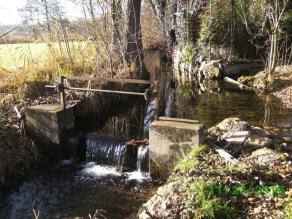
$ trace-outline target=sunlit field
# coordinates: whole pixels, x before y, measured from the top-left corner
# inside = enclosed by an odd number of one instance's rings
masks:
[[[81,74],[87,72],[92,72],[97,61],[94,57],[94,47],[90,41],[83,41],[81,42],[76,41],[70,42],[67,48],[65,43],[34,43],[12,44],[4,44],[0,45],[0,87],[16,87],[20,85],[24,82],[33,81],[46,81],[56,79],[61,75],[68,75]]]
[[[18,69],[28,68],[35,68],[40,67],[48,61],[49,57],[52,58],[52,56],[59,57],[67,53],[66,47],[65,43],[50,43],[52,44],[46,43],[26,43],[24,44],[4,44],[0,45],[0,67],[8,71],[14,71]],[[80,52],[84,50],[89,44],[85,42],[70,42],[70,52],[73,58],[77,58],[80,54]]]

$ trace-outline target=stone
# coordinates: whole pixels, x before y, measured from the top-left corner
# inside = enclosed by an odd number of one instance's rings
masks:
[[[208,80],[214,80],[219,79],[223,77],[223,69],[220,68],[220,66],[221,66],[219,61],[212,61],[206,64],[202,64],[199,70],[199,77]]]
[[[288,143],[292,143],[292,131],[280,131],[279,133],[278,131],[278,136],[281,137],[284,141],[284,142]]]
[[[276,124],[275,125],[280,128],[292,128],[292,121],[290,120],[286,120],[288,121],[280,121],[276,122]]]
[[[262,148],[253,152],[248,158],[248,160],[254,160],[257,164],[261,165],[262,164],[270,164],[274,162],[279,160],[280,159],[280,155],[274,151],[268,148]]]
[[[29,133],[42,140],[52,142],[58,144],[60,143],[62,132],[66,130],[72,129],[74,126],[74,117],[73,108],[68,108],[64,111],[61,105],[38,105],[30,107],[26,110],[26,127]]]
[[[250,137],[250,131],[238,131],[234,132],[229,132],[225,133],[222,137],[223,139],[230,143],[239,144],[243,144],[246,140],[247,139]]]
[[[247,146],[260,147],[266,147],[270,146],[273,142],[270,138],[266,137],[264,137],[257,135],[252,135],[245,141],[245,145]]]
[[[65,132],[75,127],[74,126],[74,119],[73,107],[69,107],[64,111],[61,105],[38,105],[27,108],[25,116],[26,116],[25,126],[27,133],[31,136],[36,138],[42,145],[42,149],[50,159],[56,160],[64,158],[66,154],[65,141]]]
[[[219,123],[216,127],[222,131],[224,132],[233,131],[248,131],[250,130],[250,126],[247,122],[243,121],[236,117],[230,117],[232,118],[228,118]]]
[[[186,121],[179,119],[170,119],[168,120],[161,120],[155,121],[151,124],[149,134],[149,143],[150,157],[153,162],[158,166],[168,170],[172,170],[176,163],[181,159],[185,158],[190,150],[198,146],[203,143],[204,139],[204,130],[203,126],[196,121],[191,122],[193,120]]]

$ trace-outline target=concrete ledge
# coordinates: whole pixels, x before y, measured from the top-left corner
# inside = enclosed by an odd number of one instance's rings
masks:
[[[161,119],[153,122],[150,127],[149,137],[149,141],[150,157],[158,166],[168,169],[172,169],[176,165],[177,161],[186,157],[188,152],[193,148],[197,147],[204,142],[204,129],[203,125],[199,124],[198,121],[191,120],[173,119],[169,118],[165,120]]]
[[[200,122],[196,120],[183,119],[177,118],[161,117],[159,117],[159,121],[167,121],[176,122],[180,122],[194,124],[199,124]]]
[[[59,144],[61,144],[64,132],[74,127],[74,115],[72,106],[64,111],[61,105],[40,105],[34,106],[28,108],[26,112],[26,129],[29,134],[34,137],[38,139],[39,141],[44,143],[45,150],[50,154],[56,155],[55,154],[59,155],[61,150]]]

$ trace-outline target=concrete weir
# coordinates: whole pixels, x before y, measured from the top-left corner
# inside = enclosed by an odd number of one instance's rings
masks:
[[[150,127],[149,136],[149,141],[150,157],[153,162],[160,167],[168,170],[172,169],[179,160],[187,156],[187,153],[193,148],[197,147],[204,142],[204,130],[203,125],[198,122],[199,121],[173,118],[160,117],[159,120],[153,122]]]
[[[68,107],[65,111],[61,105],[39,105],[33,106],[28,108],[26,112],[26,129],[30,135],[34,136],[42,142],[45,146],[44,150],[53,156],[58,157],[62,155],[62,150],[58,145],[62,143],[63,137],[64,132],[73,128],[74,128],[74,119],[73,107]]]

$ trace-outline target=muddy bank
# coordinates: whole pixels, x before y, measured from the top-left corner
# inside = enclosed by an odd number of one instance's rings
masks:
[[[153,197],[141,207],[138,216],[140,218],[195,218],[199,217],[216,218],[262,218],[266,217],[281,218],[287,218],[289,207],[291,207],[291,198],[289,202],[289,196],[292,192],[292,183],[291,148],[285,143],[280,142],[271,135],[260,128],[254,127],[244,121],[234,118],[222,122],[208,131],[208,139],[205,146],[198,150],[191,152],[188,158],[179,163],[165,184],[159,188]],[[225,152],[229,153],[237,161],[233,164],[227,164],[225,159],[217,153],[218,147],[224,148]]]

